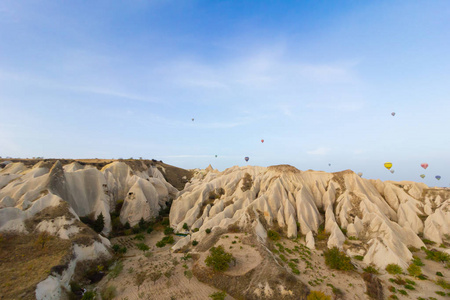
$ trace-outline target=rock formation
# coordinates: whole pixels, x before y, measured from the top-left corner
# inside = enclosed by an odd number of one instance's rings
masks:
[[[336,173],[329,173],[317,171],[301,171],[286,165],[267,167],[233,167],[221,172],[213,171],[212,166],[205,170],[199,170],[173,203],[170,215],[170,225],[179,232],[183,232],[182,226],[185,222],[190,229],[200,229],[174,245],[173,250],[181,249],[190,240],[202,240],[206,229],[216,230],[234,224],[241,226],[251,225],[262,240],[266,237],[265,230],[258,220],[249,216],[252,212],[263,217],[269,228],[273,227],[282,228],[288,238],[303,235],[309,248],[315,248],[315,238],[321,225],[329,236],[327,243],[328,248],[335,246],[345,250],[348,254],[364,256],[363,264],[373,264],[383,269],[387,264],[395,263],[406,269],[413,256],[408,248],[412,246],[418,248],[426,246],[420,236],[440,244],[444,236],[450,234],[450,190],[428,188],[425,184],[406,181],[398,182],[364,179],[349,170]],[[362,241],[363,249],[343,244],[349,237]]]

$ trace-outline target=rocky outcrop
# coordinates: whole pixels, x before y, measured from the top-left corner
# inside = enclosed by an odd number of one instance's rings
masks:
[[[170,215],[171,226],[180,232],[185,222],[192,230],[198,228],[198,232],[192,232],[191,240],[201,240],[206,229],[225,228],[231,224],[242,226],[251,225],[258,236],[264,238],[264,229],[276,226],[283,229],[287,237],[295,237],[299,234],[306,236],[305,240],[308,247],[314,248],[316,244],[315,238],[322,223],[329,236],[326,246],[343,248],[344,242],[350,237],[361,241],[359,249],[344,247],[348,253],[357,253],[364,256],[363,264],[374,264],[383,269],[388,263],[396,263],[406,269],[412,257],[409,246],[419,248],[425,246],[419,235],[439,243],[449,231],[450,221],[450,191],[442,189],[429,189],[425,184],[406,181],[396,182],[364,179],[349,170],[336,173],[330,173],[314,171],[302,171],[290,166],[282,165],[265,168],[261,167],[233,167],[221,172],[214,171],[211,166],[204,170],[198,170],[194,177],[173,203]],[[186,242],[181,241],[173,247],[174,251]],[[260,218],[265,222],[261,226]]]
[[[178,192],[165,178],[157,167],[140,163],[138,168],[134,169],[124,162],[116,161],[103,166],[100,170],[93,166],[72,162],[64,166],[59,160],[53,163],[39,162],[30,168],[19,162],[12,162],[4,165],[0,172],[0,233],[28,235],[35,236],[42,232],[46,232],[58,239],[70,241],[70,260],[57,266],[58,272],[53,272],[37,286],[35,295],[37,299],[61,299],[64,289],[69,289],[69,283],[79,262],[90,260],[107,259],[110,255],[110,241],[96,233],[81,222],[79,217],[97,218],[101,213],[104,218],[103,234],[107,235],[111,229],[110,213],[114,210],[119,199],[124,201],[120,215],[120,220],[133,226],[142,218],[148,220],[158,215],[160,210],[168,205]]]

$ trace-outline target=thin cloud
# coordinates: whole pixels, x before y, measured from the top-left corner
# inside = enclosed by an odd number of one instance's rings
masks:
[[[310,155],[327,155],[325,154],[329,153],[330,149],[325,147],[320,147],[314,150],[308,151],[306,153]]]

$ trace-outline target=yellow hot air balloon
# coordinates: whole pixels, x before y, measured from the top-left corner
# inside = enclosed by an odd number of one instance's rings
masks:
[[[384,163],[385,168],[389,169],[388,170],[392,167],[392,163],[391,162],[388,162]]]

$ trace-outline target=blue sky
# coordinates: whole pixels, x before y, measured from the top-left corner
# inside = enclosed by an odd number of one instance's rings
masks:
[[[348,169],[363,173],[366,178],[422,181],[430,185],[450,185],[450,3],[445,1],[117,1],[0,1],[0,155],[17,157],[96,158],[153,158],[184,168],[203,168],[210,164],[221,170],[234,165],[245,165],[244,156],[250,156],[249,164],[264,166],[285,163],[301,169],[336,171]],[[393,162],[394,174],[389,173],[382,165],[387,161]],[[431,166],[425,171],[419,166],[426,161]],[[424,181],[418,176],[426,173]],[[434,179],[439,173],[441,181]]]

